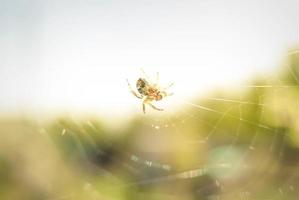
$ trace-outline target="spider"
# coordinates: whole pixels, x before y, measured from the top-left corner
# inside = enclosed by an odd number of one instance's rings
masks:
[[[174,94],[172,93],[167,93],[166,90],[171,87],[173,83],[170,84],[166,87],[160,87],[159,84],[159,74],[157,71],[156,77],[156,81],[157,82],[153,83],[150,82],[148,77],[142,69],[141,70],[146,78],[139,78],[136,83],[136,86],[138,93],[133,90],[127,78],[127,81],[130,92],[136,97],[140,99],[142,99],[142,105],[143,113],[146,113],[145,108],[146,105],[148,105],[154,109],[159,111],[163,111],[163,109],[162,108],[158,108],[151,103],[153,101],[159,101],[168,96],[170,96]]]

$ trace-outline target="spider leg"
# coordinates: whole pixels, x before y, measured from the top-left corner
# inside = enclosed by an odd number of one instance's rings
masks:
[[[156,74],[156,84],[158,85],[160,80],[160,76],[158,71]]]
[[[149,105],[151,107],[156,110],[163,111],[163,109],[162,108],[158,108],[149,102],[153,101],[153,99],[149,98],[145,98],[143,101],[143,108],[144,108],[143,112],[145,113],[145,104]]]
[[[142,103],[143,113],[145,114],[146,113],[145,108],[145,103]]]
[[[146,113],[145,109],[146,105],[147,104],[153,100],[151,99],[147,96],[146,95],[143,99],[142,103],[143,113],[145,114]]]
[[[153,87],[158,88],[159,88],[160,77],[159,79],[160,75],[159,77],[159,72],[156,72],[156,79],[154,83],[153,82]]]
[[[134,96],[140,99],[142,99],[142,97],[135,92],[132,88],[127,78],[127,83],[130,91]]]
[[[158,108],[152,104],[150,103],[146,103],[154,109],[159,111],[163,111],[165,109],[159,108]]]
[[[165,97],[170,96],[171,96],[175,93],[168,93],[164,91],[160,93]]]
[[[167,90],[168,89],[174,85],[174,83],[172,83],[167,86],[163,88],[163,90]]]
[[[141,71],[147,80],[150,80],[148,75],[147,75],[143,69],[144,68],[140,68]]]

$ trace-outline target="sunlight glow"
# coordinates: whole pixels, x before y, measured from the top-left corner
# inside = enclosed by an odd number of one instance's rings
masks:
[[[23,21],[11,14],[10,23],[18,32],[14,36],[10,36],[10,29],[3,32],[4,38],[9,36],[13,40],[3,40],[3,46],[10,46],[9,50],[0,47],[1,54],[7,57],[1,61],[3,65],[0,76],[1,80],[2,96],[0,102],[1,109],[24,110],[38,110],[43,109],[88,111],[115,114],[140,112],[141,102],[129,93],[125,80],[128,78],[133,86],[140,75],[140,67],[144,69],[150,76],[154,76],[156,72],[160,73],[162,83],[176,83],[171,90],[176,94],[168,99],[172,106],[178,105],[178,101],[203,94],[211,88],[232,84],[238,84],[256,74],[261,74],[275,68],[292,45],[299,41],[299,32],[298,25],[294,17],[297,13],[296,2],[292,8],[293,0],[288,3],[288,8],[283,7],[285,2],[278,3],[272,2],[266,7],[272,8],[265,12],[261,7],[259,1],[251,1],[246,3],[234,1],[219,2],[192,2],[182,5],[178,0],[175,5],[164,2],[156,3],[146,6],[137,2],[131,3],[112,3],[94,4],[83,2],[71,5],[66,2],[46,1],[48,3],[39,3],[43,10],[43,18],[38,18],[40,13],[25,7],[22,14],[27,17],[28,23],[26,27],[20,25]],[[11,11],[14,5],[7,4],[6,10]],[[155,11],[167,9],[168,15]],[[287,8],[287,12],[281,11]]]

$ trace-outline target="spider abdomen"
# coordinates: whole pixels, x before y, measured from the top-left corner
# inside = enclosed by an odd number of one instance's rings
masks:
[[[140,78],[137,80],[136,87],[137,89],[140,94],[147,96],[148,94],[147,87],[148,89],[148,82],[144,79]]]

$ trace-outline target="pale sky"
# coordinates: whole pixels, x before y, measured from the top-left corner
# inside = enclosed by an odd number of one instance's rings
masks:
[[[50,110],[69,110],[117,113],[140,111],[140,100],[135,99],[129,92],[125,81],[128,77],[133,86],[139,76],[141,67],[153,77],[158,70],[163,83],[175,82],[172,90],[175,94],[172,98],[178,100],[201,94],[210,89],[225,84],[241,84],[243,80],[275,69],[286,55],[287,50],[299,44],[299,2],[295,0],[268,1],[258,0],[243,1],[237,0],[208,0],[186,1],[170,0],[132,1],[70,0],[0,0],[0,110],[7,112]]]

